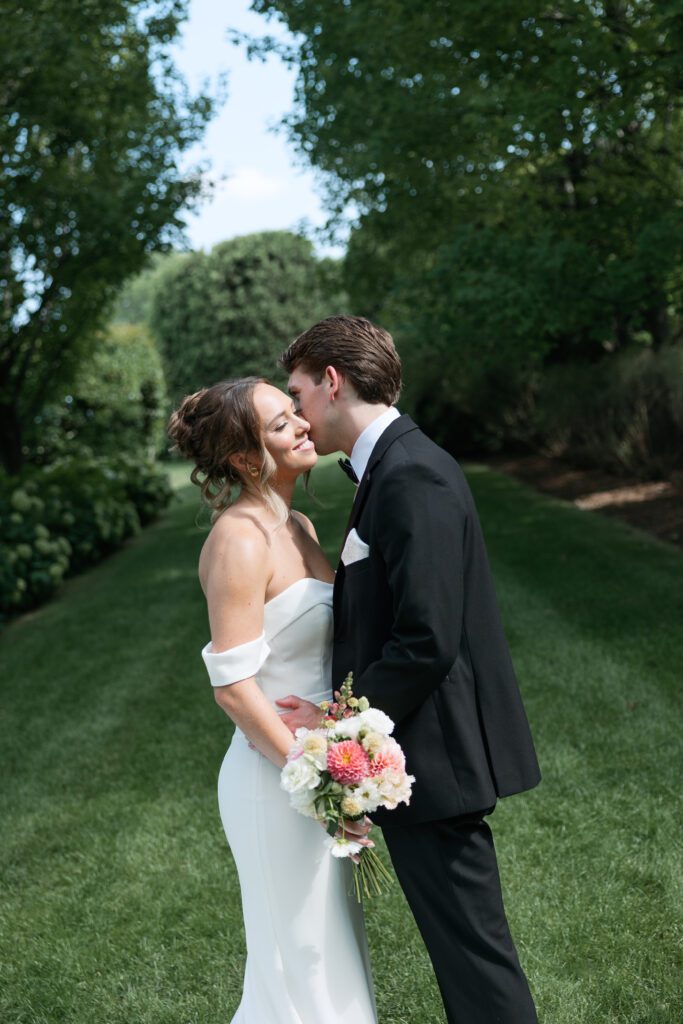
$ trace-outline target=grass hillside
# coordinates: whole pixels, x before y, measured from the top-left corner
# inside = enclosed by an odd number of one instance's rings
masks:
[[[20,1024],[227,1024],[239,1000],[244,953],[238,885],[218,816],[215,779],[230,736],[230,723],[214,703],[199,653],[207,637],[206,612],[195,576],[203,534],[196,524],[197,493],[176,470],[178,498],[167,515],[106,562],[68,584],[58,599],[7,627],[0,638],[1,893],[0,898],[0,1020]],[[683,662],[683,554],[613,522],[574,510],[480,467],[468,471],[484,526],[504,617],[545,777],[537,791],[501,802],[492,819],[511,924],[545,1024],[667,1024],[683,1018],[683,999],[676,981],[681,901],[677,817],[680,807],[680,668]],[[424,949],[397,886],[366,911],[382,1024],[440,1024],[444,1020]],[[302,497],[298,506],[312,513],[328,555],[335,559],[351,495],[350,483],[327,461],[313,475],[321,505]]]

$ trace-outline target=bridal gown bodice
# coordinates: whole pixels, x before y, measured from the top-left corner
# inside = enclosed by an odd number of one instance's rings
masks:
[[[265,659],[255,675],[260,687],[271,702],[294,693],[316,703],[331,696],[332,615],[331,610],[332,584],[312,578],[304,578],[297,581],[264,605],[264,630],[262,648]]]
[[[221,819],[239,874],[247,949],[243,994],[231,1024],[376,1024],[375,1003],[362,912],[353,895],[352,864],[329,855],[322,826],[294,811],[279,783],[280,770],[250,745],[237,727],[218,774],[218,797]],[[296,582],[265,604],[263,634],[257,639],[215,655],[209,643],[202,652],[213,686],[227,685],[252,676],[270,702],[293,693],[316,703],[331,696],[332,584],[307,577]]]

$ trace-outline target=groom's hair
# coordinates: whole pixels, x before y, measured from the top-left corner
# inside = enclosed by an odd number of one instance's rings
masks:
[[[360,399],[370,404],[392,405],[397,402],[401,391],[401,363],[390,332],[362,317],[335,315],[318,322],[295,339],[280,358],[280,364],[288,374],[298,368],[311,375],[319,384],[327,366],[333,366],[349,380]]]

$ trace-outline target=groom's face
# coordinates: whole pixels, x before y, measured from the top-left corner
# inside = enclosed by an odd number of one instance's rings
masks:
[[[309,424],[309,437],[314,443],[318,454],[328,454],[337,450],[338,446],[331,437],[334,425],[333,409],[330,399],[330,384],[325,374],[319,382],[302,369],[297,367],[289,374],[288,389],[301,414]]]

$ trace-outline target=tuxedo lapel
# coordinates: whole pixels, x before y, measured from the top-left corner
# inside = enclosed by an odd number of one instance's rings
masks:
[[[408,415],[402,415],[391,423],[381,435],[372,451],[371,455],[355,496],[341,544],[340,552],[343,549],[347,536],[357,523],[370,491],[372,471],[381,460],[386,452],[397,439],[410,431],[418,429],[416,425]],[[345,574],[345,568],[340,558],[336,574],[333,595],[333,612],[337,616],[342,592]]]
[[[358,487],[350,513],[342,542],[342,550],[348,534],[355,526],[359,518],[370,488],[372,471],[381,460],[387,451],[398,438],[410,431],[418,429],[416,425],[408,415],[402,415],[391,423],[381,435],[373,449],[365,471]]]

